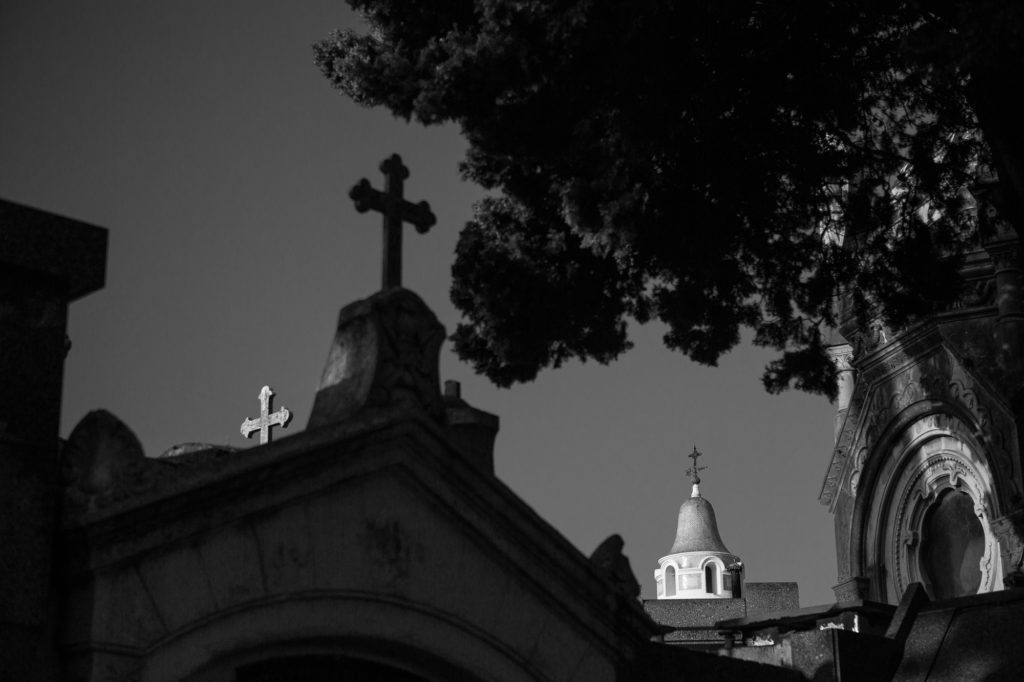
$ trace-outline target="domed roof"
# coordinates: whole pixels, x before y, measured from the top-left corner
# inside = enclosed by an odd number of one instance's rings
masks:
[[[701,496],[697,485],[695,484],[690,498],[681,505],[679,512],[676,537],[669,554],[699,551],[729,553],[720,536],[714,511],[710,502]]]

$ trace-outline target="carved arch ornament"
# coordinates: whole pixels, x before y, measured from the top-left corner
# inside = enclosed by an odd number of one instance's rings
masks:
[[[1000,545],[992,527],[992,521],[999,518],[1002,513],[990,462],[971,429],[960,418],[944,413],[932,413],[918,418],[905,428],[891,445],[885,461],[875,479],[877,485],[871,496],[861,501],[868,504],[860,540],[863,575],[872,576],[872,597],[896,604],[910,582],[925,582],[919,555],[922,545],[922,526],[927,512],[947,490],[958,490],[970,496],[984,534],[984,549],[979,565],[980,577],[978,593],[1001,589],[1003,573]]]
[[[889,439],[895,425],[905,425],[918,414],[943,411],[960,416],[972,425],[998,472],[997,481],[1002,496],[1016,505],[1024,502],[1021,471],[1017,461],[1016,428],[1011,414],[990,389],[962,364],[956,355],[946,348],[934,329],[923,327],[889,351],[885,357],[872,361],[861,369],[858,384],[836,443],[819,498],[821,502],[834,510],[841,486],[845,486],[857,500],[862,475],[872,464],[879,443]]]

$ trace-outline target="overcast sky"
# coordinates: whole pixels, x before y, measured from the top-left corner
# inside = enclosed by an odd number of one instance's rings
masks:
[[[0,196],[110,229],[106,287],[71,307],[61,436],[91,409],[107,408],[133,428],[150,456],[191,440],[250,447],[237,433],[243,418],[257,415],[259,387],[268,383],[295,416],[284,436],[304,428],[340,308],[380,287],[380,216],[354,212],[347,190],[364,175],[380,188],[379,161],[397,151],[411,170],[405,196],[429,202],[439,222],[427,236],[406,230],[404,284],[421,295],[450,332],[459,319],[447,295],[456,238],[482,191],[460,179],[456,166],[467,148],[456,127],[423,128],[353,104],[331,89],[313,65],[311,43],[338,27],[359,25],[343,2],[53,2],[0,0]],[[634,350],[609,366],[572,363],[527,385],[497,390],[454,356],[447,342],[442,350],[441,378],[463,382],[463,398],[501,418],[495,457],[497,475],[588,556],[609,533],[620,533],[645,597],[654,597],[653,568],[673,542],[678,507],[689,493],[685,456],[694,444],[705,453],[702,492],[714,504],[725,545],[745,561],[748,581],[798,580],[803,605],[831,602],[836,568],[831,514],[816,501],[832,446],[833,408],[824,399],[793,392],[769,397],[758,379],[771,354],[746,344],[727,355],[718,368],[704,368],[662,348],[663,327],[633,328]]]

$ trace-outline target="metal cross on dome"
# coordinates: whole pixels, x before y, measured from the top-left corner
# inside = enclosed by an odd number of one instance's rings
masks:
[[[691,478],[694,485],[698,485],[701,481],[699,474],[700,471],[707,469],[707,466],[697,466],[697,459],[703,454],[698,451],[694,445],[692,453],[686,456],[693,460],[692,466],[684,472]]]
[[[385,176],[385,188],[383,192],[372,188],[368,180],[364,177],[350,190],[349,196],[354,202],[356,210],[362,213],[372,210],[382,213],[384,238],[382,290],[401,287],[402,255],[402,222],[409,222],[422,234],[427,232],[437,221],[426,200],[415,204],[403,199],[404,180],[409,177],[409,169],[403,165],[399,154],[394,154],[379,165]]]
[[[260,435],[260,444],[268,443],[271,439],[271,427],[276,425],[285,428],[290,420],[292,415],[288,409],[283,407],[276,412],[271,413],[273,392],[268,385],[264,385],[259,394],[261,408],[259,417],[255,419],[245,419],[242,423],[240,430],[243,437],[248,439],[254,432],[259,431]]]

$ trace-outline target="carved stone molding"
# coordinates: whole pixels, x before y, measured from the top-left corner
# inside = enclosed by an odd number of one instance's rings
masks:
[[[850,371],[854,370],[853,363],[854,354],[852,345],[847,344],[832,346],[827,349],[827,355],[834,365],[837,372]]]
[[[846,480],[850,493],[856,495],[865,462],[873,459],[881,440],[913,405],[949,406],[926,408],[930,412],[945,411],[951,414],[961,413],[971,418],[970,433],[975,434],[998,470],[1000,490],[1009,503],[1021,498],[1021,474],[1016,455],[1016,426],[1006,408],[984,384],[945,348],[936,344],[938,337],[925,333],[899,346],[861,372],[861,388],[851,401],[843,428],[837,436],[836,446],[819,498],[823,504],[831,505],[842,483]]]
[[[922,526],[927,511],[947,489],[959,490],[969,495],[984,533],[984,552],[979,563],[980,579],[978,591],[985,592],[1001,588],[1002,581],[1003,552],[992,521],[999,516],[1000,502],[990,461],[961,419],[942,414],[933,414],[922,417],[907,427],[888,455],[869,498],[864,500],[864,516],[853,541],[866,549],[860,560],[860,571],[877,575],[873,598],[896,602],[910,583],[923,581],[924,575],[920,565]]]

